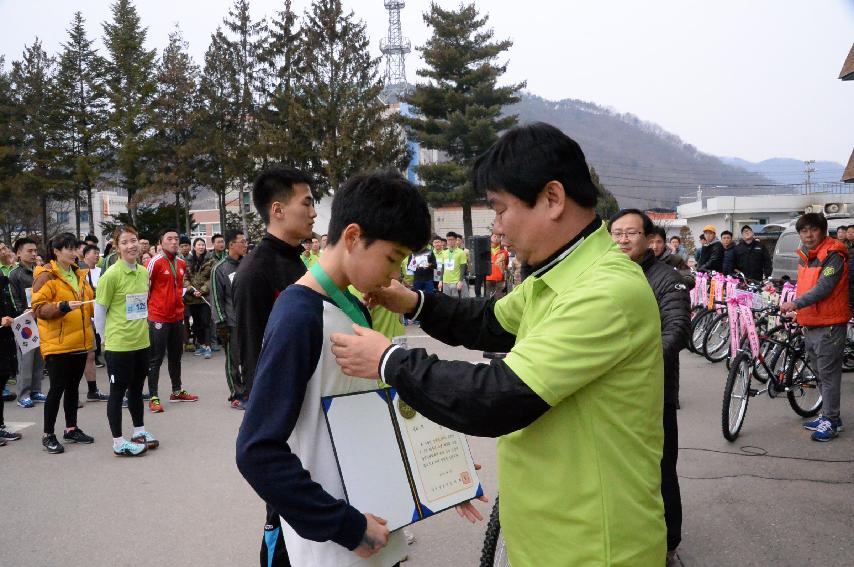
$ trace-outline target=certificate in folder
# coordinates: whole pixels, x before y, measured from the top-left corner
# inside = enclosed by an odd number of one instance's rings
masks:
[[[465,436],[428,420],[403,402],[393,388],[321,398],[347,501],[363,513],[371,513],[386,519],[388,530],[395,530],[482,495],[482,490]]]

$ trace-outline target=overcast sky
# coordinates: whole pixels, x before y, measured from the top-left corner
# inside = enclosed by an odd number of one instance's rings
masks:
[[[654,122],[707,153],[759,161],[773,156],[846,162],[854,145],[854,83],[836,79],[854,39],[854,0],[795,1],[791,0],[651,0],[582,0],[475,1],[482,12],[488,12],[497,38],[513,39],[506,81],[527,80],[529,92],[551,99],[575,98],[594,102]],[[82,10],[92,36],[101,36],[101,23],[110,16],[108,0],[0,0],[0,53],[9,61],[20,58],[24,46],[38,36],[49,53],[59,51],[74,11]],[[232,0],[136,0],[143,24],[148,27],[148,44],[161,50],[175,24],[180,24],[193,56],[200,65],[212,33],[226,14]],[[381,0],[345,0],[345,5],[366,22],[377,56],[379,39],[387,34],[388,16]],[[429,0],[408,0],[402,15],[403,31],[416,47],[423,44],[429,33],[420,15],[429,7]],[[284,3],[280,0],[251,0],[254,17],[270,16]],[[406,60],[409,82],[416,81],[415,71],[422,63],[416,51]],[[299,13],[309,6],[311,0],[293,0]],[[456,7],[460,0],[439,0],[444,7]]]

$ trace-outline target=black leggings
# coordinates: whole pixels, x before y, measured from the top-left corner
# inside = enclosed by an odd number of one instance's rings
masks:
[[[149,347],[137,350],[124,352],[106,351],[105,355],[110,383],[110,395],[107,406],[107,415],[112,437],[117,438],[122,436],[122,402],[127,391],[128,408],[134,427],[141,427],[145,424],[143,420],[144,410],[142,391],[149,365]]]
[[[663,498],[668,550],[672,551],[678,547],[681,541],[682,513],[681,495],[677,472],[678,450],[678,431],[677,410],[675,404],[665,404],[663,415],[664,437],[663,457],[661,463],[661,492]]]
[[[211,308],[206,304],[201,304],[193,304],[186,306],[192,318],[192,328],[196,346],[198,347],[203,345],[210,346],[211,322]]]
[[[64,397],[63,403],[66,422],[66,428],[77,427],[78,393],[79,384],[82,378],[87,358],[87,352],[48,355],[45,359],[45,364],[50,380],[50,386],[44,406],[44,433],[53,434],[59,411],[60,400]]]

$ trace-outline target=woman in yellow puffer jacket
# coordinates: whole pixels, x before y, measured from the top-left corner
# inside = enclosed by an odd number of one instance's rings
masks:
[[[54,430],[60,402],[64,394],[64,410],[66,421],[63,439],[73,443],[91,444],[95,440],[77,427],[78,390],[85,366],[88,351],[94,347],[94,335],[91,323],[93,312],[94,291],[86,279],[87,270],[78,268],[75,263],[77,240],[72,233],[63,233],[50,240],[48,252],[51,262],[35,269],[32,296],[33,311],[37,321],[41,344],[40,348],[50,380],[50,386],[44,408],[44,427],[43,446],[49,453],[56,454],[64,452],[64,446],[57,440]]]

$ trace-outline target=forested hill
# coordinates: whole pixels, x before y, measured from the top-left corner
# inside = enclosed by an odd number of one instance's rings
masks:
[[[554,102],[525,92],[520,103],[507,108],[507,112],[518,114],[521,123],[537,121],[547,122],[561,129],[580,144],[590,165],[596,169],[604,186],[615,195],[621,207],[672,208],[679,204],[681,196],[695,196],[699,185],[709,185],[704,194],[750,194],[774,192],[791,192],[790,188],[767,187],[774,182],[759,174],[726,164],[716,157],[701,152],[678,137],[649,122],[645,122],[630,114],[622,114],[592,103],[570,99]],[[714,189],[710,186],[729,186]]]

